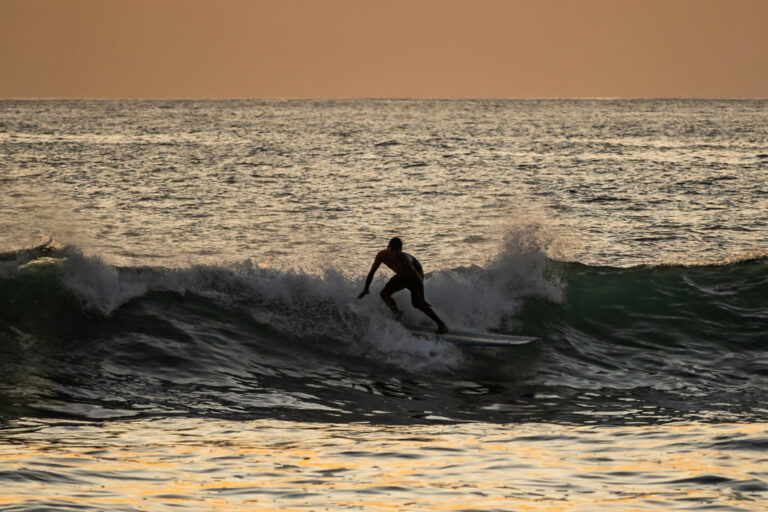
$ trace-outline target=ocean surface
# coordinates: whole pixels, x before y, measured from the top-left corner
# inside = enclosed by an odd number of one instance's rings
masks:
[[[1,100],[0,105],[0,511],[334,510],[757,511],[768,509],[768,101],[652,100],[409,101],[405,100],[131,101]],[[536,343],[509,348],[468,348],[414,336],[391,317],[377,293],[392,273],[381,267],[368,298],[356,299],[375,255],[395,235],[424,266],[426,298],[451,327],[539,337]],[[410,324],[431,325],[403,291],[395,295]]]

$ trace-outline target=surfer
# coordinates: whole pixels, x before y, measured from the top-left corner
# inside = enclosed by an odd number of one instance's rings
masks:
[[[411,292],[412,305],[423,312],[437,324],[436,334],[444,333],[448,331],[446,324],[442,321],[432,309],[430,304],[425,301],[423,281],[424,276],[422,266],[416,258],[409,254],[402,251],[402,241],[396,237],[390,240],[388,247],[377,254],[366,279],[364,289],[357,298],[361,299],[369,293],[369,287],[379,266],[383,263],[396,273],[386,284],[380,293],[381,298],[390,309],[398,320],[402,317],[402,313],[398,308],[391,294],[406,288]]]

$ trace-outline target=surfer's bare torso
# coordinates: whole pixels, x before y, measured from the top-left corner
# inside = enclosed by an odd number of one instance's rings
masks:
[[[382,263],[404,279],[411,280],[417,278],[423,281],[423,270],[420,264],[416,258],[409,254],[404,252],[400,252],[394,253],[386,249],[377,253],[371,270],[375,272]]]

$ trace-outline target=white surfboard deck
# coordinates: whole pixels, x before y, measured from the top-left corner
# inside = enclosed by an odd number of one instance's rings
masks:
[[[493,333],[452,330],[446,333],[440,334],[436,334],[433,329],[421,327],[409,326],[405,326],[409,331],[416,336],[430,338],[461,345],[486,346],[496,346],[494,347],[523,345],[537,341],[540,338],[534,337],[516,336]]]

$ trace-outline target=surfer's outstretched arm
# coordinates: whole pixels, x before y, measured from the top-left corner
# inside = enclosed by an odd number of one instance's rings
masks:
[[[381,263],[381,259],[377,256],[374,261],[370,270],[367,276],[363,291],[359,294],[358,299],[361,299],[369,293],[369,288],[375,274],[377,270]]]

